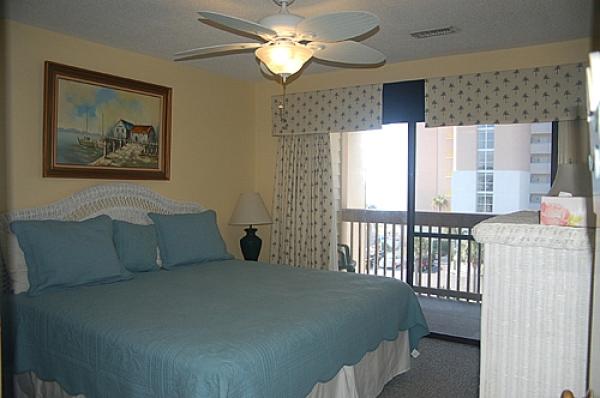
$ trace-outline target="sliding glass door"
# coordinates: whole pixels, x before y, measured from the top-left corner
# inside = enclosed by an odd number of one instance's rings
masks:
[[[406,218],[408,206],[408,165],[406,161],[408,154],[408,125],[400,123],[385,126],[380,130],[355,133],[332,134],[334,193],[339,211],[338,216],[339,231],[338,242],[351,248],[351,257],[356,263],[356,271],[362,273],[406,279]]]

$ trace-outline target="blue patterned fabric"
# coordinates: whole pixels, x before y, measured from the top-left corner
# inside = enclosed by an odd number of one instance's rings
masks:
[[[74,222],[50,220],[36,221],[16,221],[10,224],[12,231],[16,234],[19,244],[25,255],[28,269],[28,276],[30,287],[28,294],[34,296],[47,291],[53,291],[86,284],[108,283],[130,278],[131,276],[120,264],[112,239],[113,235],[111,219],[106,215],[79,222]]]
[[[156,228],[163,267],[169,269],[176,266],[194,263],[201,263],[209,261],[226,260],[234,258],[227,251],[226,246],[219,231],[216,221],[216,214],[212,209],[198,213],[167,215],[152,213],[147,214],[154,223]]]
[[[57,380],[69,394],[83,393],[87,398],[108,397],[146,398],[273,397],[305,397],[316,383],[331,380],[343,366],[357,364],[366,353],[375,349],[384,340],[395,340],[400,331],[408,330],[411,348],[415,348],[428,329],[415,294],[405,283],[389,278],[297,268],[231,260],[207,263],[200,267],[182,266],[169,271],[141,273],[127,283],[86,287],[58,292],[35,298],[19,295],[11,298],[6,351],[14,360],[14,373],[33,371],[43,380]]]
[[[158,270],[157,260],[157,248],[158,244],[154,225],[143,225],[114,220],[113,223],[113,238],[117,253],[121,263],[127,270],[134,272],[140,272]]]

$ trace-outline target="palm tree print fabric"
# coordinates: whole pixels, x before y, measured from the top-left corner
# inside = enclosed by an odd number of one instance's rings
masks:
[[[545,122],[582,119],[586,118],[585,64],[572,64],[455,76],[449,77],[431,78],[426,80],[425,96],[426,120],[427,127],[454,126],[484,124],[505,124]]]
[[[374,84],[297,93],[272,97],[272,131],[275,136],[288,134],[340,132],[374,130],[381,128],[382,104],[382,84]]]
[[[320,269],[332,269],[335,260],[332,248],[336,247],[335,236],[335,217],[333,203],[331,154],[329,133],[323,134],[307,134],[279,137],[273,203],[273,219],[270,262],[276,264],[285,264],[300,267]]]

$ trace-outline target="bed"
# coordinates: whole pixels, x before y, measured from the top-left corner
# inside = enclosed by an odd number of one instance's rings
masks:
[[[14,396],[26,397],[374,397],[391,378],[408,370],[419,340],[429,332],[418,302],[409,286],[397,280],[339,272],[318,271],[230,259],[224,259],[151,272],[140,272],[125,280],[89,286],[76,287],[30,296],[26,293],[7,295],[4,318],[4,355],[14,382]],[[86,220],[101,215],[138,224],[151,224],[148,213],[175,214],[203,213],[204,209],[197,204],[175,202],[135,184],[108,184],[90,188],[50,206],[8,213],[0,221],[3,260],[11,289],[22,292],[25,287],[19,285],[27,273],[15,236],[10,232],[9,223],[20,220]]]

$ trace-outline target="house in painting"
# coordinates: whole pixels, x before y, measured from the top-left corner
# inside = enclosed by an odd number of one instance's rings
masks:
[[[109,137],[124,140],[128,140],[130,136],[132,128],[134,127],[134,124],[122,119],[120,119],[113,127],[109,133]]]
[[[157,143],[157,135],[155,130],[153,126],[148,126],[136,125],[131,128],[130,132],[130,136],[128,142],[134,143],[145,144],[153,144]]]
[[[127,143],[152,144],[157,144],[157,133],[153,126],[149,125],[136,125],[121,118],[112,128],[109,134],[109,138],[113,138],[119,140],[123,140]]]

